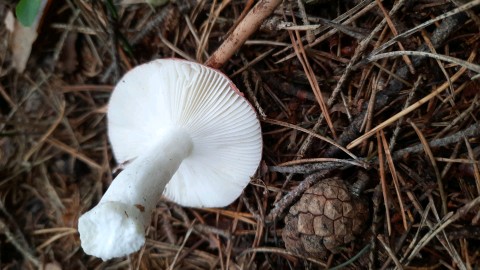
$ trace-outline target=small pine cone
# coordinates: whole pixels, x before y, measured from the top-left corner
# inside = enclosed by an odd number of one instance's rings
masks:
[[[338,253],[341,246],[351,241],[362,232],[365,223],[369,215],[369,209],[366,203],[351,194],[348,189],[343,180],[339,178],[331,178],[322,181],[308,189],[302,196],[299,201],[290,208],[289,212],[285,218],[285,227],[282,233],[282,237],[285,243],[286,249],[292,252],[306,256],[321,258],[325,257],[328,251],[334,253]]]

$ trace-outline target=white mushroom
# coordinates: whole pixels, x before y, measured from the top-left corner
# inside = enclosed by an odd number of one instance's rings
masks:
[[[253,109],[227,77],[218,71],[196,63],[175,59],[163,59],[141,65],[126,73],[112,92],[108,112],[108,134],[116,160],[120,163],[131,161],[121,173],[115,178],[97,206],[80,217],[78,226],[82,247],[86,253],[106,260],[115,257],[123,256],[139,250],[145,242],[145,230],[150,224],[152,211],[163,193],[166,197],[184,206],[199,207],[220,207],[228,205],[238,197],[259,165],[262,149],[260,124]]]

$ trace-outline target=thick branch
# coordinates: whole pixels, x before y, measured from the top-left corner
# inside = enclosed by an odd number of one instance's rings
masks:
[[[245,42],[261,25],[266,18],[269,17],[282,1],[283,0],[260,0],[238,25],[235,29],[206,62],[206,65],[217,69],[223,66],[230,58]]]

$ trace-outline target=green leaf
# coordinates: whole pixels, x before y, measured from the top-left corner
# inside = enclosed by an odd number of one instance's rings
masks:
[[[22,25],[28,27],[32,26],[39,12],[42,0],[20,0],[16,7],[16,14],[17,18]]]

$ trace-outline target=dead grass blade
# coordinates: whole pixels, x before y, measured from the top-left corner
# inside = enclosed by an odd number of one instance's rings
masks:
[[[371,52],[369,56],[375,55],[384,50],[392,45],[400,39],[407,37],[412,34],[434,23],[449,17],[468,10],[480,4],[480,0],[473,0],[461,6],[443,14],[433,19],[427,21],[405,32],[398,35]]]
[[[379,130],[384,128],[388,126],[404,116],[415,110],[433,98],[438,95],[449,87],[449,82],[445,82],[431,93],[410,106],[380,124],[371,130],[367,132],[363,135],[359,137],[347,145],[346,149],[350,149],[358,145],[366,139],[370,137],[374,134]],[[461,75],[463,75],[467,69],[466,67],[463,67],[451,77],[450,82],[452,83],[459,79]],[[476,55],[476,50],[472,50],[472,52],[469,57],[468,62],[472,62]]]
[[[439,138],[449,131],[454,127],[462,122],[467,122],[470,117],[472,113],[476,111],[480,105],[479,99],[477,94],[473,99],[470,106],[466,109],[461,112],[456,118],[449,122],[449,124],[439,132],[436,134],[434,138]]]
[[[302,20],[303,25],[307,26],[310,25],[310,21],[308,20],[308,16],[305,7],[304,2],[301,0],[297,0],[297,4]],[[308,43],[312,43],[314,41],[315,37],[313,31],[309,30],[307,30],[306,37],[306,39]]]
[[[374,108],[378,87],[378,76],[373,75],[372,77],[371,84],[368,86],[371,86],[369,102],[367,107],[365,117],[360,128],[360,130],[368,131],[371,130],[372,120],[373,120]],[[365,143],[364,145],[363,149],[365,147]]]
[[[54,242],[64,237],[74,234],[78,233],[77,232],[76,230],[70,230],[72,231],[67,231],[55,234],[49,238],[44,242],[38,246],[37,245],[36,250],[40,252],[42,250],[50,245]]]
[[[60,107],[58,110],[58,116],[48,130],[41,137],[36,143],[33,147],[30,148],[28,152],[24,155],[23,160],[24,161],[28,161],[33,154],[37,151],[50,136],[60,123],[64,120],[65,108],[66,104],[64,100],[60,100]]]
[[[104,167],[98,164],[93,160],[69,146],[53,138],[48,138],[45,140],[53,146],[63,151],[80,160],[84,162],[88,165],[94,169],[101,171]]]
[[[479,162],[475,160],[475,155],[471,146],[467,138],[464,138],[465,144],[467,148],[469,158],[473,167],[473,172],[476,184],[477,191],[477,195],[480,196],[480,177]]]
[[[253,60],[248,62],[241,68],[230,75],[229,77],[232,78],[241,73],[245,71],[257,63],[264,59],[272,53],[274,49],[270,49],[258,56],[254,59]]]
[[[316,259],[303,256],[300,254],[295,254],[284,249],[272,247],[260,247],[258,248],[252,248],[246,249],[238,256],[240,257],[252,252],[257,253],[271,253],[285,255],[296,257],[298,257],[316,264],[326,269],[327,265],[327,264],[321,261],[317,260]]]
[[[399,269],[403,269],[402,265],[399,260],[395,254],[395,253],[386,243],[383,236],[382,235],[378,235],[377,238],[387,252],[390,258],[395,264],[398,270]]]
[[[180,254],[184,248],[186,243],[190,236],[194,228],[195,219],[191,224],[191,225],[186,234],[184,239],[175,256],[172,263],[170,264],[169,269],[169,270],[173,270],[177,261],[178,258]]]
[[[158,250],[155,252],[150,252],[149,257],[154,258],[168,258],[174,254],[181,250],[180,246],[147,239],[146,244],[147,247],[154,247]],[[203,267],[208,266],[208,269],[215,269],[216,264],[218,257],[210,253],[203,251],[199,249],[192,249],[190,251],[193,258],[185,258],[182,264],[188,263],[188,261],[195,260],[196,263],[192,267],[196,265],[203,265]],[[199,269],[198,266],[195,268]]]
[[[359,18],[367,13],[376,7],[376,2],[371,2],[368,0],[364,0],[351,9],[347,12],[339,16],[339,17],[332,21],[334,23],[340,23],[343,25],[348,25],[354,22]],[[305,45],[305,48],[310,48],[321,43],[329,38],[335,34],[339,32],[339,29],[333,28],[326,33],[315,39],[315,41],[309,44]],[[295,52],[290,54],[275,62],[275,64],[279,64],[286,61],[296,56]],[[288,50],[292,49],[293,45],[291,45],[276,53],[272,56],[276,56],[281,53]],[[316,32],[321,32],[326,30],[330,27],[323,27],[316,30]],[[403,2],[404,0],[400,1]]]
[[[391,235],[392,231],[390,214],[389,205],[390,205],[389,200],[388,186],[387,184],[385,174],[386,176],[384,165],[383,149],[381,139],[379,132],[377,132],[377,143],[378,159],[379,169],[378,169],[380,176],[380,180],[384,202],[386,220],[388,235]]]
[[[442,220],[434,226],[434,228],[423,237],[420,240],[418,244],[406,259],[410,261],[417,255],[420,250],[428,244],[432,239],[434,237],[441,232],[447,227],[454,222],[465,215],[480,204],[480,196],[467,203],[456,211],[455,213],[451,212],[444,216]],[[462,269],[466,269],[464,265],[463,265]]]
[[[292,31],[289,31],[290,38],[292,42],[293,47],[298,58],[303,68],[312,90],[313,91],[319,106],[326,121],[334,138],[337,138],[336,134],[335,129],[331,120],[328,108],[324,101],[321,89],[317,80],[314,72],[309,62],[308,57],[303,46],[299,32],[295,31],[295,35],[293,35]],[[295,17],[292,17],[293,21],[295,23]]]
[[[365,247],[352,257],[350,258],[346,261],[345,262],[333,267],[329,268],[329,270],[339,270],[344,268],[348,266],[358,259],[369,250],[371,249],[371,247],[370,245],[366,245]],[[354,265],[353,267],[355,267]]]
[[[252,219],[251,220],[252,216],[251,214],[238,212],[228,210],[211,208],[203,208],[202,211],[214,213],[237,219],[248,224],[252,225],[256,225],[258,223]]]
[[[435,158],[427,141],[423,134],[419,129],[413,122],[409,121],[408,120],[409,123],[414,129],[422,144],[424,148],[424,150],[433,166],[435,174],[437,180],[437,184],[442,204],[442,215],[446,215],[447,211],[447,200],[445,191],[439,169],[436,163]]]
[[[14,108],[16,106],[14,102],[8,93],[6,92],[4,87],[0,84],[0,95],[3,97],[10,107]]]
[[[397,36],[398,32],[387,11],[384,6],[380,0],[375,0],[378,6],[382,12],[384,17],[393,35]],[[407,55],[403,55],[402,57],[409,69],[412,74],[415,74],[415,70],[411,61],[408,57]],[[399,48],[403,51],[405,51],[405,49],[403,45],[400,41],[396,41]]]
[[[406,249],[401,257],[400,261],[401,261],[403,264],[406,257],[413,249],[416,246],[417,240],[420,236],[420,233],[423,228],[428,225],[428,219],[427,221],[430,212],[431,206],[430,202],[426,207],[425,210],[419,209],[417,209],[419,212],[421,216],[421,220],[418,226],[418,228],[410,243]]]
[[[40,174],[38,180],[38,188],[42,195],[45,199],[51,206],[52,210],[52,214],[54,213],[59,219],[65,211],[65,207],[58,193],[51,182],[50,176],[44,163],[39,165]]]
[[[360,163],[362,163],[359,158],[342,146],[338,144],[334,141],[328,138],[301,127],[291,124],[277,120],[271,119],[263,119],[260,121],[264,122],[281,126],[298,130],[310,135],[311,136],[317,138],[337,147],[340,149],[355,160]]]
[[[396,126],[390,139],[389,145],[389,149],[391,152],[394,148],[397,140],[397,138],[401,129],[401,124],[405,123],[404,122],[404,118],[400,118],[396,125]],[[409,94],[402,109],[406,109],[411,103],[415,94],[419,88],[420,84],[422,80],[422,76],[419,76],[416,81]]]
[[[23,257],[32,263],[39,270],[42,264],[41,261],[37,258],[35,256],[29,249],[29,248],[25,246],[18,241],[16,239],[15,235],[10,231],[5,223],[0,219],[0,233],[4,234],[9,242],[21,253]]]
[[[379,132],[385,153],[390,172],[391,173],[392,177],[400,208],[403,224],[405,230],[408,230],[408,226],[407,221],[405,214],[405,208],[401,193],[400,186],[397,174],[391,153],[386,139],[383,130],[380,130]]]
[[[243,73],[242,71],[242,77],[245,87],[245,91],[249,97],[255,107],[256,108],[260,118],[263,119],[267,117],[264,110],[260,104],[260,103],[257,98],[257,96],[253,93],[256,92],[252,88],[249,77],[249,73],[248,71],[244,71]],[[258,82],[255,87],[255,90],[259,89],[258,88]]]
[[[200,38],[200,42],[197,48],[196,53],[196,59],[198,62],[202,62],[202,54],[207,51],[207,47],[209,38],[216,21],[218,18],[221,11],[226,6],[222,3],[216,10],[215,7],[217,4],[217,0],[213,0],[215,1],[212,1],[210,10],[208,14],[209,16],[208,18],[200,28],[201,33]],[[226,3],[224,4],[228,4],[232,1],[229,0],[224,2]],[[201,2],[205,3],[208,1],[203,1]]]
[[[37,235],[55,233],[64,233],[69,232],[74,233],[78,231],[74,228],[68,227],[57,227],[53,228],[50,228],[34,230],[32,234]]]
[[[430,39],[428,35],[424,29],[422,29],[421,32],[422,37],[425,43],[425,44],[431,52],[432,53],[434,54],[438,54]],[[444,75],[447,81],[449,82],[450,86],[451,93],[449,94],[453,95],[454,93],[453,85],[450,81],[450,78],[444,66],[439,59],[436,59],[436,62],[440,69]]]
[[[86,84],[84,85],[67,85],[62,87],[61,91],[64,93],[78,92],[87,91],[95,91],[111,93],[114,87],[113,85],[96,85],[92,84],[90,85]]]
[[[185,59],[191,61],[195,62],[195,59],[191,57],[186,53],[184,52],[172,43],[169,41],[159,32],[157,34],[161,41],[170,49]]]
[[[347,65],[343,73],[337,83],[327,103],[331,107],[336,98],[341,91],[350,75],[352,73],[354,64],[363,56],[363,54],[378,33],[385,26],[386,20],[384,19],[373,29],[369,35],[360,41],[358,46],[355,50],[354,54]],[[401,0],[396,2],[389,14],[391,16],[395,14],[404,4],[405,0]],[[376,5],[376,2],[371,2],[370,5]]]

